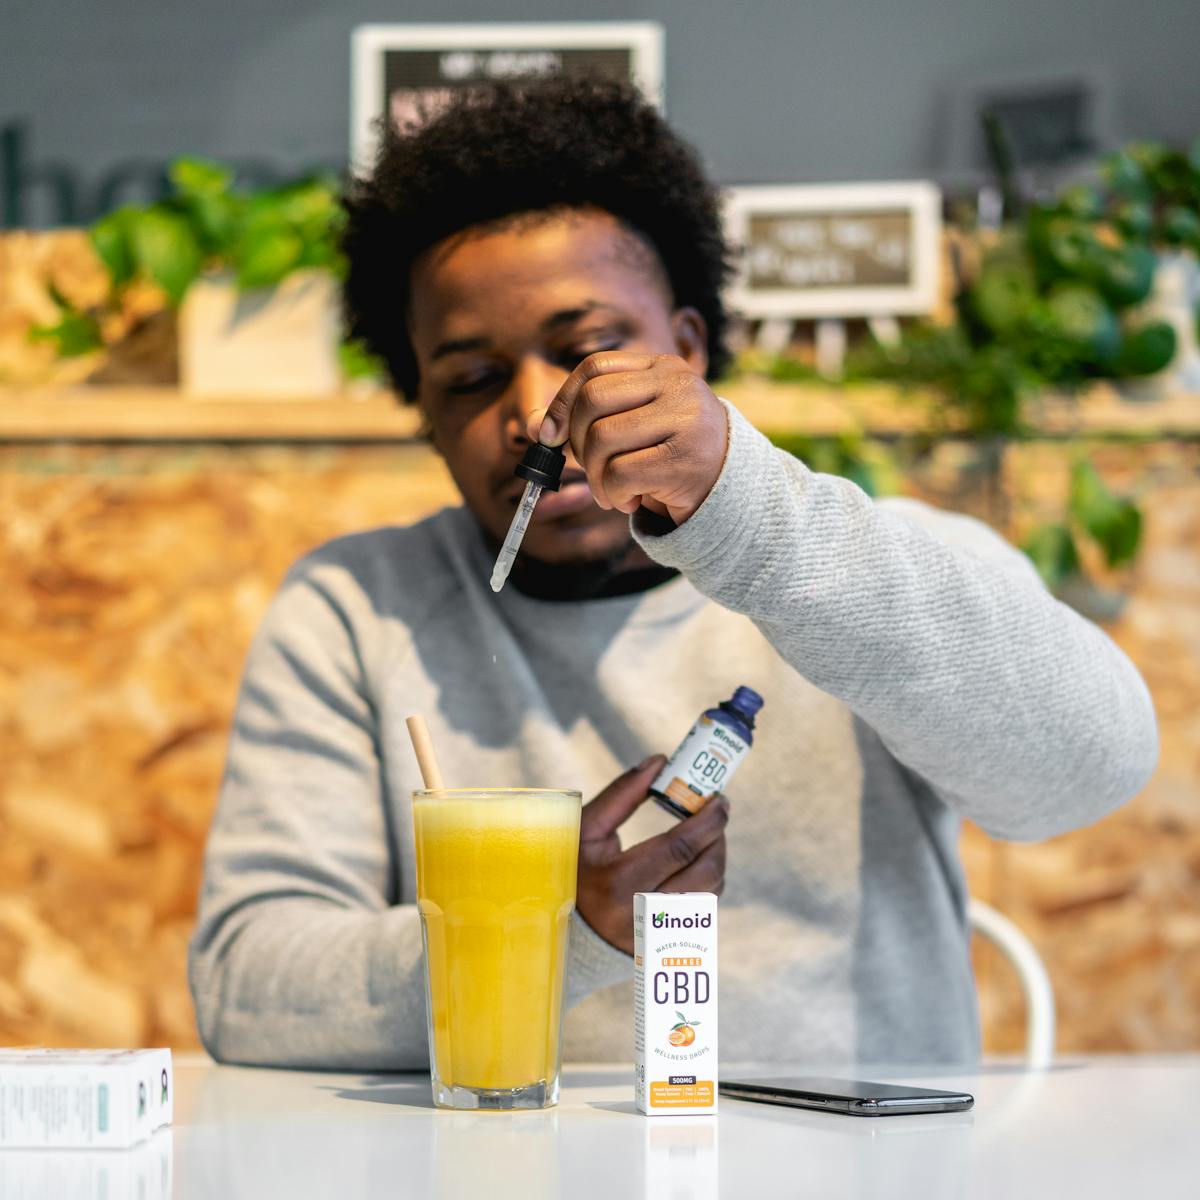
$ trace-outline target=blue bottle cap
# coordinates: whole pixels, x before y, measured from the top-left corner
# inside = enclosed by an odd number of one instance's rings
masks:
[[[742,715],[753,725],[754,715],[764,706],[764,700],[759,694],[749,687],[741,686],[736,689],[732,698],[727,702],[728,706]]]

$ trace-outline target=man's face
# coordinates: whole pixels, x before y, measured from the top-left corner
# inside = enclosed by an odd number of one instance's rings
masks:
[[[594,210],[531,215],[491,229],[466,231],[434,247],[419,259],[412,272],[410,331],[419,373],[418,398],[434,440],[469,508],[496,540],[504,538],[525,485],[513,472],[529,443],[526,428],[531,413],[548,405],[574,366],[591,353],[616,347],[682,356],[699,374],[706,368],[704,324],[694,309],[674,310],[655,254],[609,214]],[[627,514],[600,509],[593,501],[583,472],[568,447],[561,491],[543,493],[523,542],[523,552],[546,562],[565,563],[611,558],[631,544]]]

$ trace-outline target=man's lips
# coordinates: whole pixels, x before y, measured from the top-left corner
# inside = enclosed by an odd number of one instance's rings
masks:
[[[532,523],[573,515],[595,507],[585,472],[579,468],[568,467],[563,470],[559,491],[544,491],[538,501],[532,519]],[[525,482],[515,478],[511,485],[504,490],[503,497],[507,505],[514,509],[524,493]]]

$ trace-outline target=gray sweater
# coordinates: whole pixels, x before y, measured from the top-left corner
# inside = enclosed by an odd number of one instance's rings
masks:
[[[644,593],[580,602],[547,602],[487,585],[492,561],[468,512],[450,508],[417,524],[343,537],[307,555],[286,577],[249,652],[207,862],[189,969],[202,1039],[216,1059],[246,1063],[369,1069],[422,1067],[427,1061],[421,940],[416,900],[410,792],[421,785],[403,718],[425,713],[450,785],[576,787],[588,798],[646,754],[671,751],[698,714],[746,683],[766,697],[753,750],[730,786],[727,883],[720,911],[721,1053],[726,1060],[965,1060],[977,1055],[979,1035],[956,841],[962,816],[999,838],[1026,840],[1056,835],[1102,817],[1139,791],[1157,763],[1157,731],[1151,701],[1137,671],[1104,633],[1048,595],[1026,560],[984,525],[907,500],[872,501],[848,481],[816,473],[770,443],[729,405],[730,447],[715,489],[686,524],[659,537],[633,525],[649,555],[683,574]],[[564,1054],[570,1061],[632,1058],[631,960],[573,917]],[[673,819],[646,803],[622,830],[627,845],[663,828]]]

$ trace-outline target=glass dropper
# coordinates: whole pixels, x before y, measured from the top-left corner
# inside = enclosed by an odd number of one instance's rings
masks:
[[[529,448],[515,470],[517,476],[527,481],[525,490],[495,563],[490,582],[493,591],[497,593],[501,590],[510,572],[539,498],[544,490],[558,491],[565,464],[565,456],[561,449],[534,443]]]

